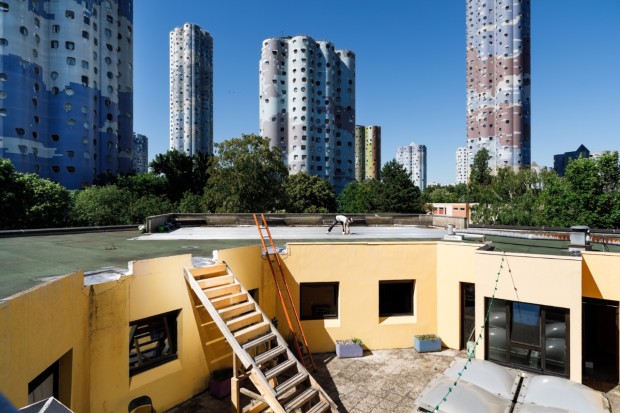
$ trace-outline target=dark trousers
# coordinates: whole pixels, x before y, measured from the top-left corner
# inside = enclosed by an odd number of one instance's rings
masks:
[[[332,228],[338,224],[340,224],[342,225],[343,233],[344,231],[344,223],[339,221],[335,219],[334,220],[328,230],[328,232],[331,232]]]

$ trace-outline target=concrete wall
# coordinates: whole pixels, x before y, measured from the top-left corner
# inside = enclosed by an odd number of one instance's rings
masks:
[[[28,384],[58,360],[62,359],[59,375],[60,379],[59,398],[61,402],[78,412],[89,412],[90,372],[89,331],[89,298],[87,292],[83,290],[83,273],[76,272],[24,292],[0,303],[0,390],[9,401],[19,408],[28,404]]]
[[[335,340],[360,337],[369,349],[405,348],[412,347],[414,334],[433,333],[437,331],[436,254],[435,243],[416,243],[365,243],[309,244],[301,243],[289,244],[288,254],[282,258],[287,272],[294,281],[288,286],[292,289],[293,300],[299,303],[299,284],[307,282],[339,282],[339,315],[337,319],[311,320],[301,322],[313,352],[335,351]],[[379,317],[379,280],[414,279],[414,311],[412,316]]]
[[[570,379],[581,383],[582,371],[581,363],[582,353],[581,326],[582,320],[582,300],[581,257],[566,257],[539,255],[513,254],[505,254],[505,260],[501,270],[502,253],[477,251],[474,260],[474,265],[476,289],[476,326],[481,325],[485,317],[485,297],[493,296],[497,278],[500,271],[495,298],[565,308],[570,311]],[[477,358],[484,358],[484,337],[480,342],[476,354]],[[480,333],[477,327],[476,336]],[[513,276],[508,272],[509,267]]]

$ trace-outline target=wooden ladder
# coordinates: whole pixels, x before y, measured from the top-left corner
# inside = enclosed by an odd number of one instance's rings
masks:
[[[195,303],[197,308],[204,307],[225,338],[243,367],[243,378],[249,378],[259,394],[246,388],[237,389],[239,393],[231,395],[238,412],[261,412],[266,410],[278,413],[309,413],[338,412],[336,405],[292,353],[289,349],[286,342],[248,292],[224,263],[214,266],[185,269],[185,278],[199,302]],[[251,403],[241,409],[238,403],[240,393],[251,398]]]
[[[267,223],[263,213],[258,220],[257,214],[253,214],[254,218],[260,237],[263,249],[267,258],[278,292],[286,318],[289,329],[292,335],[292,341],[299,360],[300,360],[306,369],[314,371],[316,367],[301,325],[299,314],[295,306],[283,271],[280,257],[275,246]],[[266,244],[268,239],[269,245]]]

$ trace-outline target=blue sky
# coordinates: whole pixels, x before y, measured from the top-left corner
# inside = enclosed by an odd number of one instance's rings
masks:
[[[465,143],[465,0],[403,0],[399,1],[337,0],[326,1],[182,0],[168,2],[135,0],[134,8],[134,130],[149,137],[149,158],[169,150],[169,31],[187,22],[196,23],[211,34],[214,40],[214,141],[218,142],[247,133],[258,133],[258,69],[262,40],[269,37],[305,34],[320,40],[329,40],[337,47],[356,52],[356,84],[357,124],[382,126],[382,163],[394,159],[397,147],[414,142],[427,145],[428,182],[451,183],[455,182],[455,150]],[[552,167],[554,154],[574,150],[582,143],[592,151],[620,149],[620,0],[531,0],[532,78],[532,161]]]

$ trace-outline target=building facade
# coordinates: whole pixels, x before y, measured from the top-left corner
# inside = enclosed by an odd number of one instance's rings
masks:
[[[590,158],[590,151],[584,145],[580,145],[575,151],[567,152],[560,154],[554,155],[554,170],[557,172],[558,176],[564,176],[566,167],[567,167],[570,161],[575,160],[581,158]]]
[[[457,148],[456,155],[456,184],[467,184],[468,181],[469,165],[467,161],[467,156],[468,152],[467,147],[461,147]]]
[[[133,171],[136,173],[144,173],[148,172],[148,139],[145,135],[134,133],[133,138]]]
[[[486,148],[490,154],[489,164],[493,174],[500,168],[510,167],[516,170],[530,165],[531,160],[530,123],[530,0],[515,1],[511,0],[467,0],[466,16],[467,52],[466,56],[467,90],[467,134],[468,164],[472,165],[475,154],[482,148]]]
[[[419,145],[412,142],[409,146],[398,147],[396,154],[396,161],[403,166],[411,175],[411,179],[414,183],[423,192],[427,185],[427,164],[426,157],[427,153],[425,145]]]
[[[8,158],[19,172],[33,173],[61,184],[70,189],[78,189],[90,185],[98,175],[125,173],[132,169],[133,116],[133,4],[132,0],[92,2],[22,1],[2,2],[0,6],[2,25],[0,32],[0,157]]]
[[[345,185],[355,179],[355,153],[354,149],[355,129],[355,55],[352,51],[336,49],[332,43],[327,41],[316,41],[307,35],[266,39],[263,43],[260,63],[259,108],[260,135],[270,139],[271,146],[279,148],[291,174],[302,172],[327,178],[338,194]]]
[[[170,31],[170,147],[191,156],[198,153],[213,154],[213,41],[210,34],[195,24],[187,23]]]
[[[355,130],[355,177],[356,181],[361,182],[367,179],[380,179],[381,163],[381,126],[368,126],[356,125]]]

